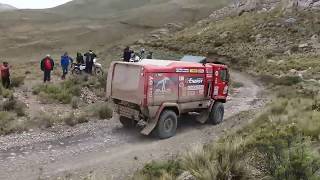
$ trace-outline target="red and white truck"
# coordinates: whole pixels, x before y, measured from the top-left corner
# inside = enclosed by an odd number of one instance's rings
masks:
[[[224,104],[227,100],[229,85],[229,74],[227,65],[219,63],[205,63],[178,61],[160,60],[151,60],[145,59],[137,63],[113,62],[110,66],[107,83],[107,97],[113,101],[114,105],[114,111],[119,115],[120,121],[125,128],[134,125],[142,127],[141,134],[148,135],[152,132],[162,139],[169,138],[175,135],[178,123],[177,118],[182,115],[194,112],[199,114],[197,120],[203,123],[219,124],[223,121],[224,111]]]

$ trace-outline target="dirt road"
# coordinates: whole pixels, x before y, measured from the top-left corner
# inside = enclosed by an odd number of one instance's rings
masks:
[[[239,128],[248,123],[248,119],[238,118],[237,116],[240,112],[260,108],[263,104],[263,100],[260,99],[261,86],[257,85],[252,79],[240,73],[232,73],[233,80],[244,83],[244,87],[240,88],[238,93],[234,94],[226,105],[226,113],[225,121],[221,124],[216,126],[206,125],[202,125],[191,120],[181,120],[176,137],[165,140],[159,140],[149,137],[142,136],[135,130],[127,130],[122,128],[116,117],[108,121],[99,121],[87,123],[73,128],[63,127],[54,127],[46,132],[42,131],[36,131],[28,132],[18,135],[15,134],[7,136],[0,137],[0,179],[4,180],[8,179],[12,180],[19,179],[31,180],[40,178],[47,179],[55,179],[60,176],[63,177],[70,173],[77,179],[86,175],[93,171],[97,178],[102,177],[105,179],[127,179],[132,175],[135,170],[141,167],[147,162],[154,160],[175,158],[177,154],[185,152],[186,150],[195,146],[215,140],[223,135],[226,131]]]

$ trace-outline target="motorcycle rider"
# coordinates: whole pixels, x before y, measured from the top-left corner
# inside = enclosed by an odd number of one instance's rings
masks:
[[[8,62],[2,62],[4,63],[0,66],[1,78],[2,83],[3,87],[8,89],[10,86],[10,74]]]
[[[70,63],[73,63],[73,59],[69,56],[67,52],[66,51],[62,57],[61,55],[61,65],[63,74],[61,78],[62,78],[63,81],[68,73],[68,70]]]
[[[52,58],[51,59],[51,55],[48,54],[45,58],[41,60],[41,69],[44,73],[44,83],[52,81],[51,80],[51,71],[53,70],[54,66],[54,62]]]
[[[86,63],[85,61],[86,65],[86,71],[88,74],[92,74],[93,65],[94,63],[94,59],[97,57],[95,53],[91,50],[88,51],[90,52],[88,52],[84,55],[86,58]]]

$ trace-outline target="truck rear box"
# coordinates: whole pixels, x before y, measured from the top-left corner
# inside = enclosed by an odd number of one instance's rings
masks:
[[[114,64],[114,68],[112,77],[107,81],[112,82],[110,88],[111,88],[109,93],[111,93],[112,98],[121,100],[125,100],[128,102],[140,105],[142,103],[144,96],[144,80],[142,76],[141,75],[143,72],[143,67],[136,64]]]

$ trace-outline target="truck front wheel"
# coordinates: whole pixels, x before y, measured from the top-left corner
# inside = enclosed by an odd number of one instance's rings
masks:
[[[119,121],[120,119],[120,122],[123,126],[125,128],[131,128],[135,126],[135,124],[134,120],[131,119],[123,116],[120,116]]]
[[[169,138],[175,135],[176,134],[177,124],[177,117],[176,113],[170,110],[166,110],[162,112],[158,122],[157,126],[155,130],[156,135],[161,139],[164,139]]]
[[[214,104],[210,113],[209,120],[208,122],[215,125],[219,124],[223,121],[224,115],[224,107],[223,103],[219,102],[215,102],[215,104]]]

